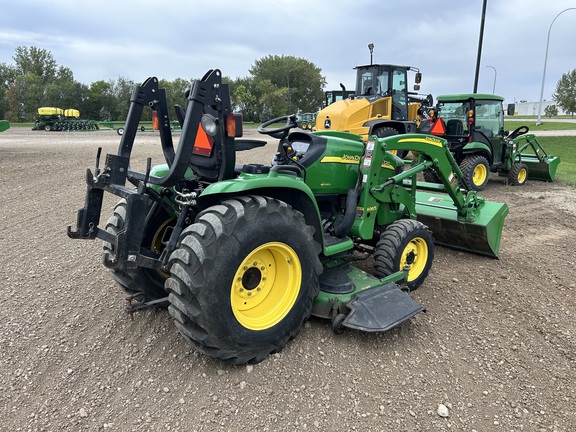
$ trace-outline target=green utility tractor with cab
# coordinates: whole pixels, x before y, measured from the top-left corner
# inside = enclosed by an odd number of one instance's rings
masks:
[[[273,164],[236,164],[236,153],[264,146],[266,141],[242,139],[242,116],[233,112],[228,89],[219,70],[210,70],[203,78],[192,82],[185,107],[175,107],[182,130],[177,147],[172,140],[165,90],[158,87],[158,80],[152,77],[134,89],[125,128],[116,154],[107,154],[101,167],[99,148],[95,168],[86,172],[87,189],[84,206],[78,211],[75,229],[68,227],[69,238],[103,240],[104,263],[114,279],[129,295],[131,313],[150,307],[167,307],[179,331],[201,352],[230,364],[256,363],[284,347],[298,333],[310,315],[330,319],[335,334],[347,328],[371,332],[388,330],[424,310],[408,293],[423,283],[433,262],[435,242],[497,258],[507,205],[483,200],[473,192],[464,192],[457,186],[461,173],[442,138],[413,134],[381,139],[373,135],[366,144],[360,135],[331,131],[309,133],[298,131],[295,114],[263,123],[258,130],[279,140]],[[129,163],[142,111],[148,107],[158,113],[160,141],[166,163],[154,166],[149,158],[144,172],[135,171]],[[105,191],[121,198],[104,226],[100,222]],[[415,175],[429,168],[436,172],[443,185],[418,183]],[[387,149],[418,151],[418,157],[402,170],[405,162]],[[352,264],[364,255],[373,256],[374,270],[368,274]]]
[[[486,187],[491,171],[507,178],[510,185],[523,185],[527,179],[553,181],[560,159],[553,155],[548,155],[533,134],[526,134],[529,130],[527,126],[522,126],[509,133],[504,130],[504,121],[503,98],[492,94],[457,94],[437,96],[437,106],[429,110],[428,121],[420,123],[419,132],[429,133],[446,139],[450,150],[453,154],[463,174],[462,186],[470,190],[480,191]],[[433,171],[428,170],[424,172],[426,181],[440,183]]]

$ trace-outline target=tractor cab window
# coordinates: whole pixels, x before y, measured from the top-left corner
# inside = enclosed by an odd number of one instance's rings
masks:
[[[475,125],[476,131],[481,132],[489,138],[498,136],[502,134],[504,129],[504,119],[501,101],[495,101],[485,100],[487,101],[477,100],[475,106]]]
[[[357,89],[357,93],[363,96],[375,95],[376,93],[377,85],[376,81],[375,76],[372,71],[366,71],[362,73],[359,82],[359,88]]]
[[[367,69],[360,69],[357,79],[356,90],[356,94],[360,96],[390,96],[390,84],[389,80],[390,72],[390,68],[375,65]]]
[[[381,70],[378,76],[377,92],[379,95],[386,96],[388,95],[389,87],[389,71],[387,70]]]
[[[402,69],[394,69],[392,77],[392,119],[399,120],[407,120],[408,115],[407,106],[407,78],[406,71],[403,67]]]
[[[446,135],[457,136],[465,136],[469,134],[468,125],[468,113],[470,109],[470,104],[468,100],[463,102],[440,102],[438,105],[439,116],[444,122],[446,126]]]

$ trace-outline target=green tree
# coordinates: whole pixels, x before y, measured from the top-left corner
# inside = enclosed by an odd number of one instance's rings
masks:
[[[185,109],[186,99],[186,93],[190,88],[192,82],[181,78],[177,78],[173,81],[159,80],[159,88],[165,88],[169,118],[171,120],[177,120],[175,109],[175,105],[178,105]]]
[[[271,115],[276,116],[298,112],[310,112],[317,111],[322,104],[324,99],[323,89],[326,84],[325,77],[321,75],[321,69],[309,61],[304,59],[291,56],[284,56],[270,55],[255,61],[249,72],[257,83],[268,80],[272,86],[265,84],[259,88],[261,92],[270,90],[277,97],[284,97],[285,103],[277,102],[271,105],[270,95],[262,93],[256,94],[262,106],[272,110]],[[262,99],[264,96],[267,100],[265,104]],[[285,109],[286,111],[277,111],[277,109]]]
[[[43,102],[45,86],[42,80],[42,78],[32,73],[17,76],[14,83],[10,89],[12,96],[9,101],[10,120],[14,121],[18,120],[29,121],[35,118],[37,114],[37,108],[43,106]]]
[[[44,87],[44,96],[41,102],[41,106],[50,106],[59,107],[65,109],[78,109],[85,118],[85,114],[86,104],[89,92],[88,87],[74,80],[73,74],[70,68],[60,66],[55,77],[50,80]]]
[[[132,91],[135,85],[133,81],[124,77],[118,77],[118,79],[109,81],[114,99],[114,103],[111,109],[111,119],[117,121],[121,121],[126,119],[128,113]],[[151,120],[151,114],[145,111],[146,116],[143,120]]]
[[[248,78],[244,78],[236,81],[233,92],[231,90],[231,95],[232,103],[236,110],[242,112],[244,121],[258,121],[257,111],[258,103],[256,96],[251,89],[253,86],[253,82]]]
[[[114,109],[115,101],[112,91],[112,84],[103,80],[99,80],[90,84],[88,92],[88,98],[85,105],[84,111],[82,114],[83,118],[98,120],[111,120],[111,114]]]
[[[16,48],[14,58],[17,74],[22,76],[24,75],[31,74],[40,78],[43,83],[46,83],[56,76],[57,70],[57,64],[51,52],[47,50],[34,47],[26,48],[28,47],[20,46]]]
[[[576,112],[576,69],[562,75],[561,79],[558,81],[555,92],[552,96],[554,100],[565,112],[570,113],[573,117]]]
[[[10,115],[9,110],[9,90],[13,84],[16,76],[16,71],[14,67],[4,63],[0,63],[0,119],[8,119]]]
[[[544,110],[544,115],[550,118],[558,115],[558,110],[556,106],[557,105],[548,105]]]

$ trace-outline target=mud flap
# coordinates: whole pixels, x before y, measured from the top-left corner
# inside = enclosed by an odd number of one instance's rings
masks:
[[[399,286],[395,283],[389,283],[375,288],[362,291],[354,296],[347,304],[350,311],[341,324],[345,327],[368,332],[387,331],[425,310],[422,306],[412,299],[406,291],[401,290]]]

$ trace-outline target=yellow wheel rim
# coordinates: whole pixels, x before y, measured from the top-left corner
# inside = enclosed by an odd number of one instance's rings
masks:
[[[478,164],[474,169],[473,174],[473,179],[472,177],[473,183],[477,186],[481,186],[485,181],[487,177],[487,171],[486,167],[482,164]]]
[[[235,273],[230,296],[232,309],[235,317],[242,326],[251,330],[264,330],[272,327],[281,321],[290,311],[293,307],[300,291],[302,276],[302,267],[297,255],[292,248],[285,244],[276,242],[271,242],[260,246],[247,255]]]
[[[410,266],[407,281],[410,282],[418,278],[425,269],[429,252],[427,243],[423,238],[417,237],[410,241],[402,252],[400,264],[400,270],[404,269],[405,266]]]
[[[524,168],[522,168],[519,172],[517,176],[518,183],[522,184],[523,183],[524,183],[527,177],[527,170]]]

